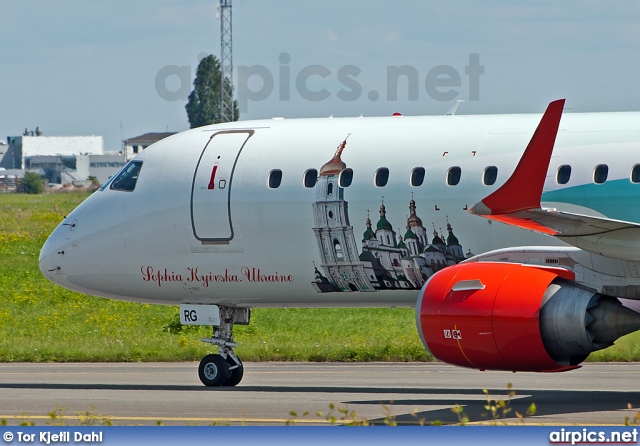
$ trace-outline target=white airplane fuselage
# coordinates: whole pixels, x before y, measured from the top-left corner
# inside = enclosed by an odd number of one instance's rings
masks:
[[[236,307],[331,307],[414,306],[422,283],[439,268],[434,256],[450,265],[469,255],[515,246],[560,245],[554,238],[480,218],[466,210],[503,184],[511,174],[540,119],[540,114],[516,115],[301,119],[281,119],[227,123],[194,129],[169,137],[145,149],[134,161],[142,163],[133,191],[115,190],[109,184],[76,208],[52,234],[43,248],[39,264],[46,277],[67,288],[107,298],[165,304],[204,303]],[[640,113],[588,113],[563,115],[544,188],[556,208],[640,223],[640,185],[629,180],[632,167],[640,161]],[[340,188],[338,174],[319,174],[348,134],[348,138],[339,158],[353,173],[352,185]],[[571,178],[567,184],[557,184],[556,172],[561,165],[571,165]],[[594,168],[599,165],[609,166],[606,183],[594,185]],[[382,188],[374,184],[375,173],[382,168],[388,168],[388,183]],[[485,169],[497,167],[497,181],[492,185],[484,185]],[[413,187],[411,178],[414,168],[424,168],[424,183]],[[451,167],[460,167],[459,184],[446,184]],[[316,169],[316,184],[307,188],[303,183],[306,171]],[[269,188],[270,172],[281,170],[281,185]],[[460,246],[449,249],[447,223]],[[368,217],[375,239],[365,240]],[[405,237],[408,230],[417,235],[418,243]],[[444,246],[434,246],[434,229]],[[413,198],[420,228],[410,209]],[[441,248],[442,254],[425,252],[430,248]],[[554,198],[564,190],[570,199]],[[382,203],[386,221],[380,227]],[[334,188],[327,197],[327,187],[333,180]],[[423,278],[410,276],[422,272]]]
[[[513,115],[313,119],[249,121],[208,126],[173,135],[147,148],[77,208],[55,229],[41,250],[40,269],[45,276],[68,289],[113,299],[180,305],[181,323],[213,326],[213,335],[202,340],[218,348],[218,353],[205,356],[199,364],[199,377],[206,386],[235,386],[243,379],[243,362],[234,354],[233,324],[249,324],[251,307],[416,307],[416,325],[423,344],[435,357],[453,364],[480,369],[553,372],[575,369],[590,353],[610,346],[617,338],[640,329],[640,314],[630,309],[640,296],[640,113],[604,113],[562,114],[564,100],[551,102],[543,115]]]

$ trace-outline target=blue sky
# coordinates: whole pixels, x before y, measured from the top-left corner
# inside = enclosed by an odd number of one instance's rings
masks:
[[[326,1],[322,2],[235,0],[233,10],[235,72],[267,72],[273,79],[273,91],[266,91],[263,75],[250,77],[243,92],[261,100],[247,100],[241,120],[273,117],[364,116],[390,115],[397,110],[407,115],[446,113],[455,99],[442,100],[428,92],[429,74],[443,71],[460,77],[453,87],[438,87],[438,91],[452,91],[456,99],[466,99],[458,114],[542,112],[548,101],[566,96],[568,106],[573,112],[640,110],[640,2],[634,1],[411,1]],[[177,66],[193,77],[201,53],[219,55],[219,27],[214,0],[0,0],[0,138],[40,126],[47,135],[104,135],[107,151],[120,149],[121,132],[125,139],[150,131],[180,131],[188,128],[183,99],[171,100],[156,87],[158,74]],[[396,101],[387,96],[388,67],[407,66],[417,75],[418,87],[410,92],[406,78],[399,78]],[[472,54],[477,54],[484,73],[479,76],[478,99],[471,100],[470,76],[464,73]],[[309,91],[327,91],[325,100],[307,100],[295,83],[300,73],[312,73],[304,83]],[[178,75],[163,78],[165,91],[186,91]],[[338,75],[351,72],[347,81],[361,91],[346,87]],[[288,101],[280,95],[280,83],[290,91]],[[280,74],[288,70],[290,83]],[[341,89],[348,93],[342,100],[338,94]]]

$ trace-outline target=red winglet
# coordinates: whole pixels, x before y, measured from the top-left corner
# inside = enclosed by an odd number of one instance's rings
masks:
[[[494,215],[511,213],[523,210],[540,208],[540,200],[562,113],[565,102],[564,98],[550,103],[512,175],[502,186],[482,200],[469,211],[480,214],[489,214]],[[481,203],[488,208],[489,212],[479,209]]]

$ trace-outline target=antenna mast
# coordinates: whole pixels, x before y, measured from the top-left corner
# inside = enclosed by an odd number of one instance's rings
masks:
[[[221,53],[220,62],[221,64],[220,113],[221,122],[229,122],[233,121],[234,114],[233,103],[233,70],[232,47],[232,0],[219,0],[219,13],[221,24]]]

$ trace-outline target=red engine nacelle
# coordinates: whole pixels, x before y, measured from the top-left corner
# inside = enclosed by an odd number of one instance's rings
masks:
[[[417,324],[423,343],[435,357],[449,363],[474,368],[519,371],[561,371],[577,368],[575,364],[552,357],[545,345],[541,331],[541,307],[551,285],[557,278],[573,280],[573,273],[560,268],[535,267],[516,264],[487,262],[483,263],[465,263],[449,267],[433,275],[423,287],[417,305]]]

